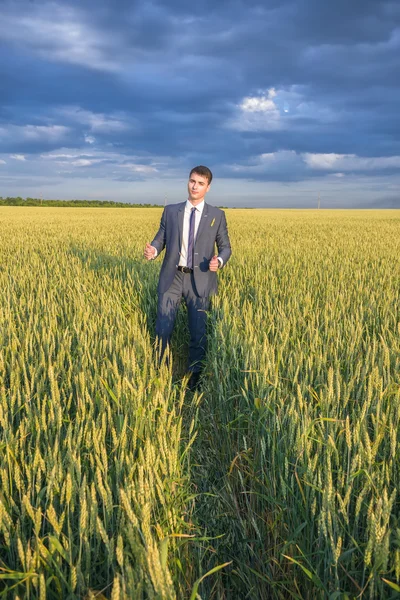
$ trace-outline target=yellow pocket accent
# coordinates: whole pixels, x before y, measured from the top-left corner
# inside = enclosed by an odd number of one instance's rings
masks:
[[[213,226],[215,222],[215,218],[214,218],[211,223],[211,228]]]

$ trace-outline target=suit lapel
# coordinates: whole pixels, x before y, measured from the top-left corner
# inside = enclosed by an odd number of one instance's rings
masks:
[[[200,238],[209,220],[209,207],[207,203],[205,203],[204,206],[202,214],[197,233],[196,237],[195,246]]]
[[[179,245],[179,249],[180,249],[182,245],[182,241],[183,223],[185,210],[186,202],[183,202],[178,209],[178,229]]]

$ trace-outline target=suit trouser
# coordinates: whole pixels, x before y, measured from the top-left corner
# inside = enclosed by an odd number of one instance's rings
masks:
[[[177,271],[173,282],[168,290],[164,293],[158,295],[158,304],[156,326],[156,335],[161,343],[161,355],[163,355],[170,342],[175,322],[176,316],[182,297],[184,297],[188,312],[188,321],[190,334],[189,353],[189,370],[193,372],[197,372],[201,370],[206,351],[206,335],[207,313],[210,303],[210,297],[199,297],[196,293],[193,274]]]

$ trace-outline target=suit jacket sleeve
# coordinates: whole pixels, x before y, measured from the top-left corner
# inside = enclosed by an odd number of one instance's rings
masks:
[[[166,244],[166,209],[164,209],[161,219],[160,223],[160,227],[156,235],[151,243],[151,246],[155,247],[157,251],[157,256],[159,256]]]
[[[216,238],[216,242],[218,250],[218,255],[222,258],[223,262],[223,266],[225,266],[230,257],[232,252],[229,237],[226,219],[225,214],[223,211],[220,224],[217,233]]]

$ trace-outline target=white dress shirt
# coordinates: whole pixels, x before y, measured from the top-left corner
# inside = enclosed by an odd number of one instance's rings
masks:
[[[179,266],[187,266],[187,251],[189,239],[190,216],[192,208],[196,208],[195,217],[195,222],[194,241],[196,241],[197,232],[198,230],[205,203],[204,200],[195,206],[187,199],[184,211],[183,227],[182,238],[182,242],[179,261]],[[221,267],[223,266],[223,260],[221,257],[217,257]],[[157,249],[154,247],[155,253],[153,258],[156,258],[157,254]]]
[[[182,242],[179,262],[179,266],[187,266],[187,250],[189,241],[189,237],[190,217],[192,209],[195,208],[195,220],[194,239],[195,242],[200,221],[204,208],[204,200],[194,207],[188,199],[185,206],[183,223]]]

